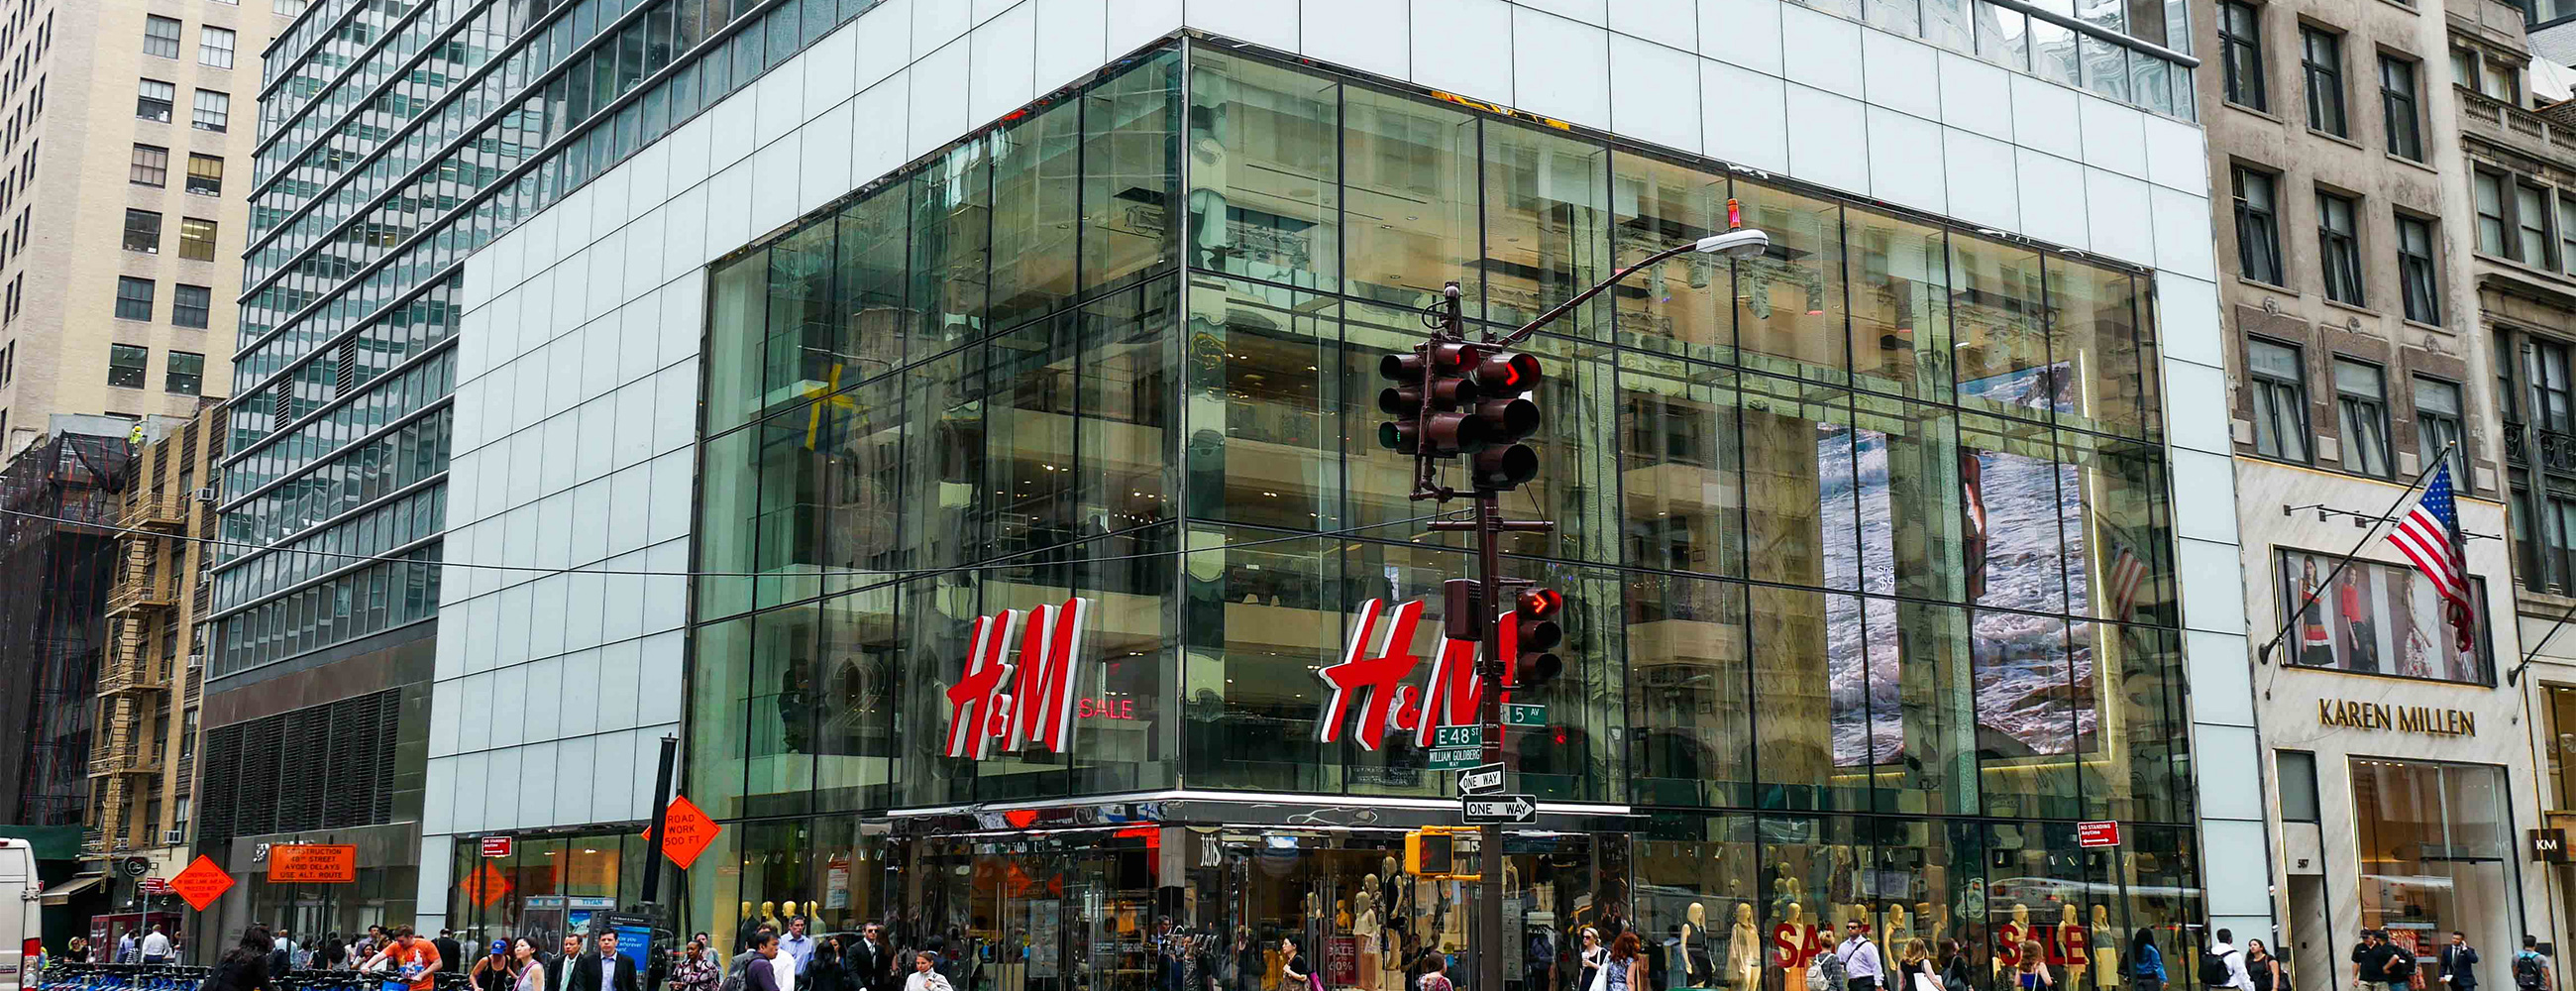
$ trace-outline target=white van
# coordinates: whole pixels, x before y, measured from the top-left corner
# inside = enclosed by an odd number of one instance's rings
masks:
[[[22,984],[32,984],[38,976],[35,971],[42,954],[41,935],[40,886],[32,845],[25,839],[0,838],[0,991],[20,991]]]

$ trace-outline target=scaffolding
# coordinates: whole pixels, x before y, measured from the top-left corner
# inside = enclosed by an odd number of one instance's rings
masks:
[[[90,750],[95,717],[92,704],[106,628],[105,610],[116,577],[123,490],[131,464],[128,424],[102,417],[59,417],[52,432],[26,447],[0,471],[0,548],[0,685],[12,686],[0,695],[0,783],[0,821],[33,825],[83,825],[90,822]]]

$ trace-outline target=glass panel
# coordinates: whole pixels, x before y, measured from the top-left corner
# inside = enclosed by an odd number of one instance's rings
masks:
[[[1478,242],[1477,122],[1466,113],[1347,85],[1343,89],[1346,236],[1345,293],[1399,307],[1418,308],[1433,301],[1447,281],[1462,282],[1466,317],[1483,318],[1483,289],[1468,261]]]
[[[988,142],[974,141],[949,151],[905,183],[913,203],[911,261],[913,278],[910,299],[922,322],[919,332],[928,341],[959,341],[979,336],[985,328],[989,255],[991,198]]]
[[[1178,51],[1165,51],[1092,88],[1083,98],[1082,280],[1087,291],[1146,276],[1177,263],[1180,239],[1172,209],[1178,192],[1181,62]]]
[[[1339,289],[1340,215],[1339,85],[1325,79],[1203,50],[1192,61],[1192,106],[1190,222],[1191,265],[1256,279],[1330,291]]]
[[[1608,293],[1615,311],[1615,339],[1623,346],[1679,353],[1695,358],[1725,362],[1734,360],[1733,333],[1728,301],[1728,266],[1714,257],[1694,252],[1661,262]],[[1729,184],[1725,176],[1621,152],[1613,153],[1612,201],[1617,264],[1624,267],[1670,246],[1723,231]]]
[[[1326,515],[1340,516],[1335,490],[1340,480],[1337,389],[1328,397],[1325,386],[1333,381],[1319,370],[1340,363],[1338,307],[1333,301],[1274,286],[1230,281],[1201,281],[1191,285],[1189,338],[1206,359],[1192,365],[1186,393],[1193,437],[1204,438],[1188,447],[1190,477],[1206,483],[1195,489],[1190,516],[1301,530],[1321,529]]]
[[[1754,803],[1751,656],[1744,585],[1675,576],[1631,574],[1624,596],[1628,702],[1635,722],[1633,748],[1635,801],[1674,806],[1748,806]]]
[[[1631,353],[1623,355],[1620,373],[1621,491],[1624,502],[1625,561],[1632,566],[1662,570],[1743,575],[1743,469],[1737,433],[1735,374],[1724,369]]]
[[[1916,224],[1862,210],[1848,210],[1845,234],[1851,245],[1851,343],[1856,387],[1928,399],[1946,400],[1950,394],[1947,237],[1940,228]]]
[[[1742,362],[1748,368],[1796,378],[1838,383],[1848,381],[1841,212],[1833,203],[1739,181],[1735,194],[1742,202],[1745,225],[1768,231],[1773,244],[1766,255],[1734,262],[1738,339]]]
[[[2057,404],[2060,373],[2050,361],[2042,316],[2045,308],[2039,255],[2029,250],[1967,238],[1953,239],[1950,271],[1954,278],[1953,343],[1960,406],[2042,419]]]
[[[994,251],[988,318],[995,329],[1013,327],[1053,309],[1075,295],[1081,154],[1081,105],[1062,102],[989,137],[993,174],[992,244]]]
[[[1607,150],[1599,143],[1565,137],[1551,131],[1495,125],[1484,128],[1484,251],[1479,264],[1487,275],[1487,318],[1497,323],[1521,325],[1608,277]],[[1550,334],[1597,338],[1602,332],[1593,325],[1597,304],[1576,309],[1547,326]]]

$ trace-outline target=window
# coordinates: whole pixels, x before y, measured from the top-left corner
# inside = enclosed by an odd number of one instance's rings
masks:
[[[2533,337],[2526,340],[2526,374],[2531,396],[2530,414],[2539,428],[2562,433],[2570,431],[2571,395],[2569,354],[2566,346],[2556,341]]]
[[[2305,463],[2308,459],[2304,372],[2298,348],[2250,337],[2247,342],[2247,365],[2252,385],[2256,451],[2264,456]]]
[[[2319,240],[2325,292],[2329,299],[2357,306],[2364,304],[2364,297],[2355,223],[2355,204],[2350,198],[2319,191],[2316,197],[2319,217]]]
[[[2340,36],[2310,25],[2301,25],[2302,67],[2307,93],[2308,127],[2340,137],[2348,135],[2345,95],[2340,54]]]
[[[2227,101],[2258,110],[2267,110],[2259,29],[2259,13],[2253,5],[2239,0],[2226,0],[2219,5],[2219,32],[2223,73],[2223,95]]]
[[[2502,767],[2352,758],[2349,818],[2357,827],[2358,871],[2371,882],[2359,885],[2359,925],[2368,928],[2420,926],[2423,933],[2462,931],[2471,945],[2509,945],[2524,931],[2519,899],[2513,895],[2520,833],[2510,827],[2509,787]],[[2418,960],[2418,973],[2408,978],[2433,985],[2434,952],[2428,949]],[[2393,624],[2373,624],[2372,630],[2390,630],[2406,620],[2391,617]],[[2448,644],[2442,630],[2432,638]]]
[[[2546,192],[2537,187],[2517,182],[2514,186],[2514,217],[2516,233],[2515,258],[2527,264],[2542,267],[2550,267],[2551,236]]]
[[[155,80],[145,79],[140,81],[136,116],[143,119],[166,122],[171,119],[175,97],[175,85]]]
[[[2301,751],[2275,750],[2276,774],[2280,796],[2281,818],[2286,822],[2320,822],[2314,754]]]
[[[222,192],[224,160],[219,157],[191,153],[188,160],[185,191],[193,194],[217,196]]]
[[[142,389],[148,360],[148,349],[141,346],[112,343],[108,379],[108,384],[115,387]]]
[[[161,147],[137,144],[133,146],[129,175],[130,183],[154,187],[165,187],[169,150]]]
[[[2503,199],[2503,178],[2493,173],[2477,172],[2473,178],[2473,193],[2478,219],[2478,251],[2501,256],[2507,254]]]
[[[200,33],[199,63],[204,66],[227,69],[234,68],[236,33],[230,29],[201,24]]]
[[[195,92],[193,124],[198,129],[221,132],[228,130],[229,104],[229,94],[200,89]]]
[[[2482,59],[2480,92],[2491,99],[2519,105],[2521,101],[2520,70],[2514,66]]]
[[[214,261],[216,253],[217,222],[212,220],[183,217],[179,231],[179,256],[184,259],[204,261]]]
[[[200,395],[204,358],[202,354],[173,351],[168,353],[168,361],[165,376],[165,392],[181,395]]]
[[[124,250],[146,253],[157,253],[161,227],[162,215],[156,212],[132,209],[128,209],[125,214],[123,244]]]
[[[2419,162],[2424,158],[2419,127],[2420,116],[2416,84],[2416,64],[2411,61],[2383,54],[2380,59],[2384,123],[2388,153]]]
[[[2479,80],[2479,58],[2473,51],[2463,48],[2453,48],[2450,52],[2453,76],[2455,85],[2476,90]]]
[[[158,16],[147,15],[143,49],[145,55],[167,58],[175,58],[179,55],[182,26],[179,20]]]
[[[2246,278],[2275,285],[2283,284],[2272,175],[2240,166],[2234,169],[2234,191],[2241,274]]]
[[[2556,196],[2557,211],[2559,263],[2562,268],[2576,269],[2576,195],[2561,193]]]
[[[208,328],[211,303],[211,287],[178,284],[175,285],[171,321],[175,326],[201,329]]]
[[[2421,218],[2397,216],[2396,224],[2402,295],[2406,319],[2437,326],[2442,322],[2431,222]]]
[[[2335,358],[2333,368],[2344,467],[2351,472],[2378,477],[2387,477],[2390,473],[2389,427],[2384,375],[2378,366],[2349,359]]]
[[[115,310],[115,316],[120,319],[149,321],[152,317],[154,298],[154,283],[150,280],[131,277],[119,277]]]
[[[2438,454],[2450,468],[2455,489],[2464,492],[2470,489],[2465,472],[2465,437],[2463,431],[2462,393],[2458,384],[2418,375],[2412,379],[2413,403],[2417,425],[2419,457],[2428,462]]]

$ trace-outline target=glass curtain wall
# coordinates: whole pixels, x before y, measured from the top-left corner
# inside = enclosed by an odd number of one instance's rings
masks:
[[[713,270],[688,792],[724,821],[923,808],[1169,788],[1430,797],[1449,787],[1406,731],[1374,749],[1323,733],[1324,682],[1364,601],[1430,599],[1413,652],[1435,647],[1439,582],[1472,569],[1461,538],[1422,532],[1408,460],[1376,446],[1378,359],[1422,338],[1421,310],[1457,279],[1471,322],[1507,329],[1658,248],[1723,230],[1730,198],[1775,241],[1761,258],[1669,260],[1585,305],[1528,344],[1546,363],[1541,477],[1505,500],[1511,515],[1555,519],[1554,533],[1509,535],[1510,568],[1567,593],[1568,675],[1513,697],[1547,707],[1547,722],[1507,740],[1522,786],[1553,799],[1629,803],[1656,811],[1655,861],[1640,855],[1634,912],[1656,934],[1703,914],[1725,938],[1743,904],[1768,948],[1781,927],[1902,913],[1908,931],[1984,943],[2048,931],[2059,966],[2103,969],[2082,931],[2177,926],[2198,915],[2176,605],[2148,279],[2140,274],[1538,125],[1205,46],[1154,54],[1039,104]],[[946,758],[950,705],[976,617],[1073,596],[1095,603],[1070,748]],[[2075,847],[2077,819],[2122,819],[2132,842],[2114,853]],[[757,829],[728,829],[710,856],[765,856]],[[736,905],[748,880],[699,879],[696,903]]]

